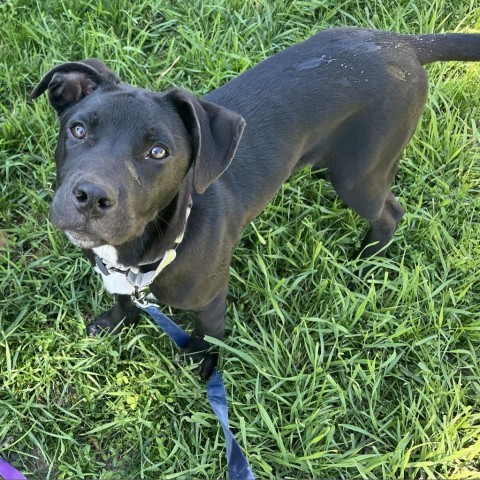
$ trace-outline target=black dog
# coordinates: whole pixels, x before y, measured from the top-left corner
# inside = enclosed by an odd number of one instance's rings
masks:
[[[268,59],[201,99],[178,89],[159,94],[125,84],[101,62],[93,59],[59,65],[48,73],[30,95],[34,99],[48,89],[50,102],[57,112],[61,124],[56,155],[58,186],[52,205],[51,221],[75,244],[90,251],[109,291],[119,294],[117,304],[87,328],[91,334],[136,322],[139,313],[129,295],[149,289],[160,303],[195,311],[198,315],[191,342],[183,352],[201,362],[201,375],[208,378],[217,362],[217,354],[211,351],[203,336],[223,337],[230,260],[233,250],[245,226],[258,215],[280,186],[295,170],[309,165],[326,168],[339,197],[371,224],[361,253],[363,257],[379,253],[391,238],[404,212],[390,190],[400,155],[415,129],[427,97],[427,75],[422,65],[441,60],[480,61],[480,35],[456,34],[411,36],[355,29],[334,29],[323,32]]]

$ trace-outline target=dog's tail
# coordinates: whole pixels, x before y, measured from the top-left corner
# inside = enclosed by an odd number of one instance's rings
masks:
[[[438,61],[480,61],[480,34],[446,33],[448,34],[436,34],[414,35],[408,37],[409,42],[416,51],[418,59],[422,65]]]

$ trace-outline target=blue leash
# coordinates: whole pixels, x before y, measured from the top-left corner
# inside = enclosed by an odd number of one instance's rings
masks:
[[[229,480],[256,480],[239,445],[229,428],[228,415],[228,409],[225,389],[221,374],[216,368],[215,372],[207,382],[206,386],[207,396],[212,409],[220,421],[226,440],[226,452]],[[167,316],[160,311],[157,306],[152,304],[142,305],[137,303],[138,307],[145,311],[166,334],[181,348],[185,346],[189,342],[190,337],[182,328],[177,325]]]

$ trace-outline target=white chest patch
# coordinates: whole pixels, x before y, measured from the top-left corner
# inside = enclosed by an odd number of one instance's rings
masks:
[[[112,294],[121,294],[130,295],[134,293],[134,288],[123,273],[116,272],[112,272],[108,275],[106,275],[95,265],[94,270],[101,275],[104,286],[107,291]],[[118,262],[118,253],[114,246],[105,245],[105,246],[98,247],[93,249],[94,253],[105,263],[112,267],[122,270],[127,270],[127,268]]]
[[[95,265],[94,270],[101,275],[105,289],[111,294],[115,294],[132,295],[135,291],[135,289],[127,279],[127,278],[123,273],[113,272],[107,276],[102,272]]]
[[[127,268],[118,263],[118,253],[115,247],[108,245],[103,246],[92,249],[94,250],[92,251],[106,263],[111,266],[120,269],[125,269]]]

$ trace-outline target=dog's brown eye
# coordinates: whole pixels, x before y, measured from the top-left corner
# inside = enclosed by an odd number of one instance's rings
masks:
[[[157,145],[150,150],[148,156],[153,159],[162,159],[168,156],[168,152],[166,148],[160,145]]]
[[[86,134],[86,130],[84,126],[80,123],[76,123],[70,127],[70,131],[74,137],[78,139],[82,139],[85,138]]]

